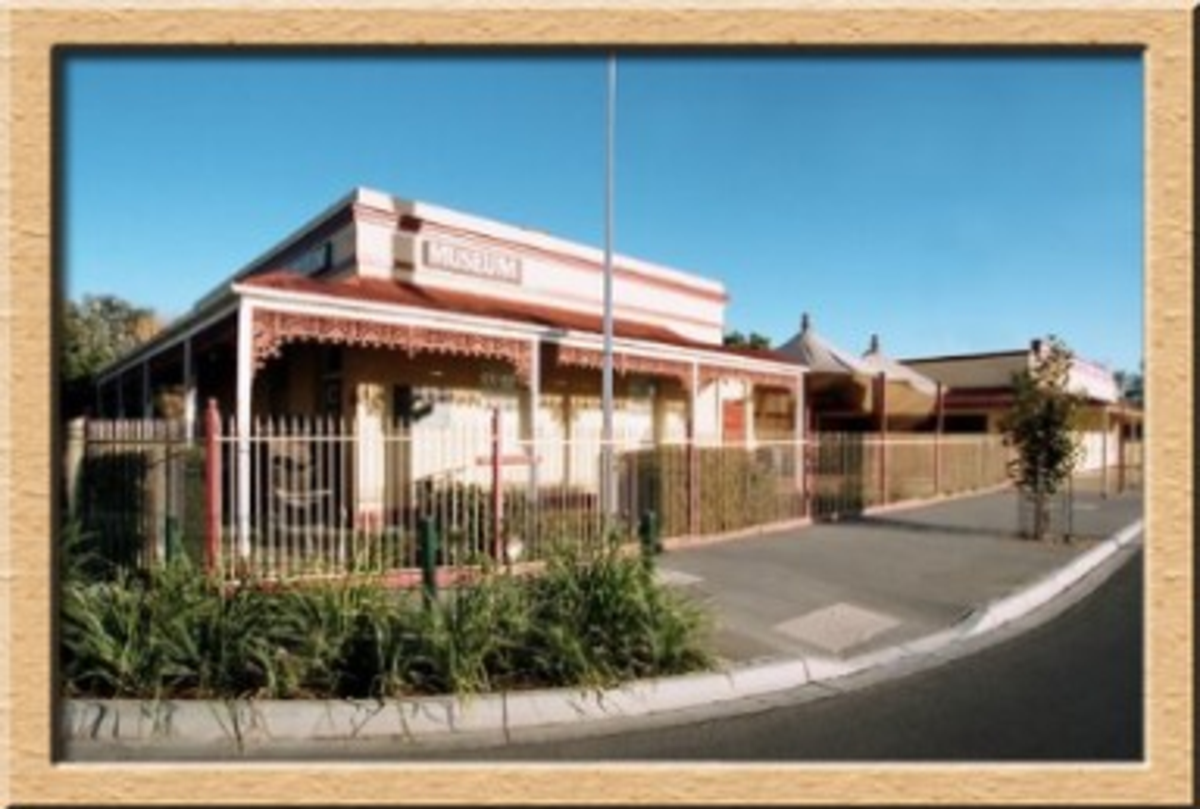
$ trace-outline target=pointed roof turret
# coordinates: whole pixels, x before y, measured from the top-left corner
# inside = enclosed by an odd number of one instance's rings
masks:
[[[812,326],[812,320],[806,311],[801,317],[799,332],[788,341],[779,347],[780,352],[796,358],[809,367],[812,372],[855,375],[860,374],[870,374],[871,370],[858,358],[820,337]]]

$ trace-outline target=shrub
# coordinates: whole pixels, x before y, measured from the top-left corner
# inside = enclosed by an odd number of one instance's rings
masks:
[[[1017,452],[1010,464],[1010,474],[1021,495],[1029,500],[1033,508],[1032,538],[1041,540],[1051,528],[1050,499],[1069,482],[1082,451],[1074,429],[1084,397],[1069,387],[1073,353],[1061,340],[1051,335],[1046,344],[1047,349],[1036,358],[1032,368],[1013,375],[1014,401],[1003,421],[1004,434]]]
[[[67,694],[103,697],[188,697],[211,698],[382,697],[416,693],[461,693],[539,687],[607,685],[631,678],[679,673],[710,666],[706,618],[699,608],[657,583],[640,557],[623,554],[615,541],[580,549],[577,542],[555,550],[544,574],[518,578],[490,568],[477,583],[446,593],[427,610],[416,592],[391,592],[375,579],[361,578],[301,586],[270,586],[250,580],[227,586],[208,578],[183,561],[140,575],[124,572],[102,583],[64,574],[61,631],[63,673]]]
[[[615,541],[593,546],[565,545],[552,557],[544,575],[533,581],[532,641],[526,646],[537,654],[528,662],[536,678],[560,684],[598,686],[634,678],[677,673],[709,667],[713,661],[707,650],[707,634],[710,628],[704,613],[694,603],[686,601],[654,580],[651,570],[639,557],[623,554]]]

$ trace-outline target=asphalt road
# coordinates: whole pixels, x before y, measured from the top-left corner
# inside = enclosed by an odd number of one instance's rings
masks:
[[[917,761],[1138,761],[1143,754],[1143,557],[1141,550],[1090,595],[1051,620],[1001,643],[931,669],[815,701],[779,706],[753,714],[725,716],[687,725],[625,731],[615,735],[514,744],[480,750],[465,749],[434,751],[359,748],[354,755],[370,758],[431,758],[487,762],[516,760],[529,761],[643,760],[757,762],[788,761],[912,762]]]

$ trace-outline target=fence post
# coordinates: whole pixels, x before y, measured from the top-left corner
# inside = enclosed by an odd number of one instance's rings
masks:
[[[418,525],[418,549],[421,572],[423,597],[426,608],[431,608],[437,596],[437,582],[436,577],[437,569],[438,537],[433,519],[429,515],[424,515],[419,518]]]
[[[639,520],[638,531],[643,561],[648,567],[653,565],[653,556],[662,552],[662,546],[659,536],[657,516],[653,510],[646,509]]]
[[[501,474],[501,411],[499,407],[495,407],[492,414],[491,427],[491,471],[492,493],[492,530],[494,558],[498,561],[504,560],[503,539],[501,535],[502,523],[503,496]]]
[[[65,492],[67,500],[67,513],[73,518],[79,518],[79,487],[82,471],[82,466],[86,451],[86,418],[80,417],[71,420],[68,425],[68,436],[65,463]]]
[[[222,471],[221,466],[220,416],[216,400],[210,398],[206,411],[205,452],[205,520],[206,532],[205,555],[205,571],[211,575],[219,565],[221,539],[221,513],[222,509],[221,486]]]
[[[164,430],[159,428],[162,423],[154,421],[142,421],[141,426],[143,432],[149,432],[150,449],[148,453],[149,465],[147,480],[150,508],[149,529],[147,533],[147,555],[153,564],[163,564],[167,557],[167,525],[168,521],[167,486],[167,452],[165,446]]]

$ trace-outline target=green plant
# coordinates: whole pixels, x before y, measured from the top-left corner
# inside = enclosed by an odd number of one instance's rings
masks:
[[[63,576],[61,632],[63,671],[67,694],[106,697],[287,698],[310,697],[382,697],[416,693],[462,693],[535,687],[607,685],[630,678],[688,671],[708,666],[707,620],[699,607],[659,585],[638,555],[625,554],[616,538],[584,547],[572,541],[554,549],[544,573],[517,577],[488,562],[478,580],[448,593],[427,608],[416,592],[391,592],[377,579],[361,576],[305,585],[284,586],[250,579],[232,583],[210,579],[183,560],[143,573],[121,571],[108,581],[91,581],[77,571]]]
[[[1068,385],[1073,354],[1061,340],[1051,335],[1032,367],[1013,376],[1014,402],[1003,422],[1004,434],[1017,452],[1009,467],[1009,473],[1021,494],[1029,498],[1034,508],[1032,535],[1034,539],[1043,539],[1050,524],[1050,498],[1059,491],[1070,478],[1078,461],[1080,448],[1074,425],[1083,397],[1069,390]]]
[[[626,679],[707,667],[712,661],[706,650],[708,624],[698,606],[681,598],[655,581],[652,572],[637,555],[625,554],[615,541],[594,545],[563,545],[552,555],[544,575],[530,582],[534,588],[531,626],[536,638],[528,647],[537,650],[537,658],[531,661],[542,679],[574,685],[600,686]]]

